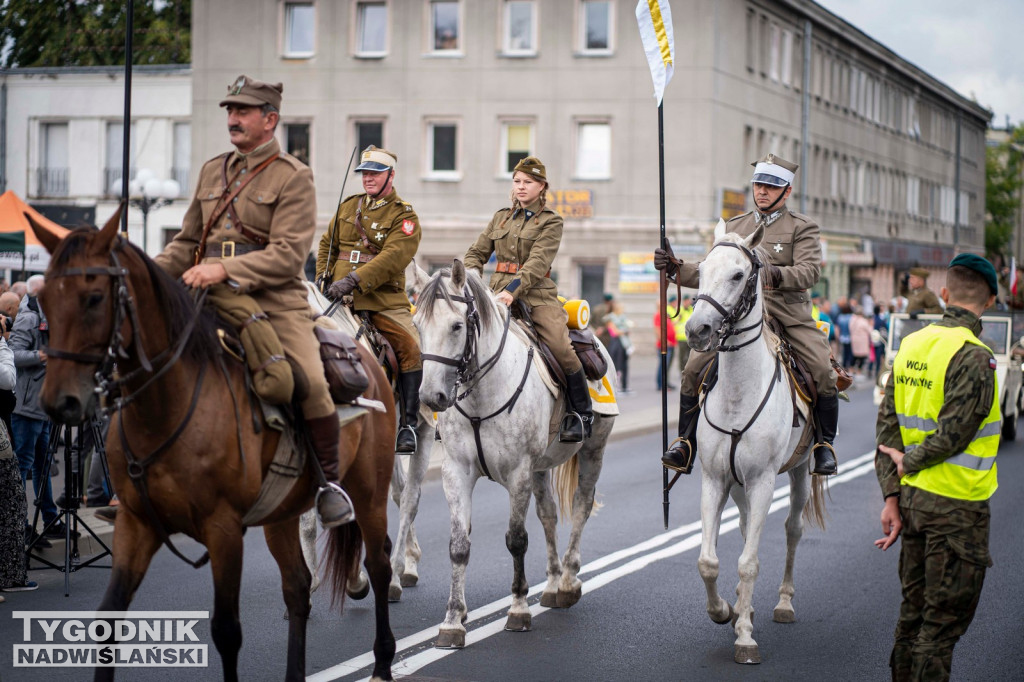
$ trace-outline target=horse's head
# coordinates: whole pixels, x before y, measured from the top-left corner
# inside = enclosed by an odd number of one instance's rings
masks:
[[[78,228],[60,239],[36,223],[26,214],[34,232],[52,257],[45,275],[45,284],[39,295],[39,304],[48,321],[48,340],[44,338],[46,356],[46,375],[40,395],[40,406],[57,422],[76,424],[91,416],[96,406],[94,375],[105,360],[114,335],[112,326],[118,301],[117,287],[112,285],[111,279],[116,277],[111,253],[116,243],[121,212],[120,207],[101,230],[88,227]],[[130,336],[130,329],[122,332]]]
[[[738,323],[754,314],[759,325],[761,313],[759,272],[762,265],[756,250],[764,235],[764,226],[759,226],[746,238],[725,231],[725,224],[721,219],[716,227],[714,245],[700,266],[699,287],[692,314],[685,327],[689,346],[697,351],[718,350],[726,339],[733,334],[745,331],[749,327],[737,328]]]
[[[420,395],[421,401],[434,411],[443,411],[454,404],[458,386],[477,365],[477,341],[484,331],[493,329],[498,318],[498,312],[492,294],[475,271],[467,270],[461,260],[455,259],[451,268],[442,270],[428,279],[421,269],[414,279],[419,286],[414,322],[419,332],[424,367]]]

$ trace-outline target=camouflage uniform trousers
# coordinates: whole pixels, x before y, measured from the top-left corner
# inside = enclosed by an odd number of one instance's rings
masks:
[[[957,509],[942,515],[901,506],[900,512],[904,523],[899,568],[903,596],[890,663],[893,681],[949,680],[954,646],[966,631],[974,616],[979,600],[987,567],[982,557],[986,557],[991,516],[987,513]]]

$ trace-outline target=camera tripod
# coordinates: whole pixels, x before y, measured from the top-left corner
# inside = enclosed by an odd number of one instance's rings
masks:
[[[26,552],[27,560],[34,559],[47,567],[62,571],[65,577],[65,597],[70,595],[70,573],[86,567],[112,568],[108,565],[99,566],[94,563],[111,554],[111,550],[78,514],[84,485],[84,469],[82,465],[83,431],[88,430],[99,457],[107,490],[111,490],[104,446],[104,436],[98,420],[92,419],[79,426],[77,436],[72,443],[71,427],[56,423],[52,424],[43,472],[49,471],[63,440],[63,458],[65,470],[64,485],[64,502],[54,519],[47,523],[40,534],[28,546]],[[64,559],[63,564],[56,564],[32,551],[47,531],[60,521],[64,521],[65,535]],[[83,561],[79,553],[79,527],[87,531],[104,550]],[[32,527],[36,528],[41,512],[37,499]]]

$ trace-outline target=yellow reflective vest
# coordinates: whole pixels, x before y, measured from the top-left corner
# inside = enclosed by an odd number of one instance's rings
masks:
[[[676,307],[669,305],[666,309],[669,320],[675,326],[677,342],[686,340],[685,324],[694,312],[692,306],[682,308],[679,312],[678,317],[676,317],[677,309]]]
[[[905,452],[910,452],[937,430],[939,413],[944,403],[944,381],[948,364],[966,342],[989,349],[967,328],[938,326],[933,324],[903,339],[893,367],[894,401]],[[903,476],[900,483],[950,498],[977,501],[987,500],[997,489],[996,456],[1000,437],[1001,417],[996,384],[991,408],[974,437],[963,452],[955,454],[942,463]]]

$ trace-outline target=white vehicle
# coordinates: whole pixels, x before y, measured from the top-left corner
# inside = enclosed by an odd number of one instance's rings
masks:
[[[1014,333],[1014,319],[1009,313],[997,313],[982,315],[983,328],[980,340],[992,350],[997,364],[997,378],[1000,397],[1000,406],[1003,419],[1002,428],[1002,440],[1015,441],[1017,433],[1017,421],[1022,409],[1022,359],[1024,355],[1024,339]],[[942,314],[920,314],[913,317],[905,313],[895,313],[890,316],[888,337],[886,341],[885,367],[880,373],[875,388],[873,398],[876,405],[880,405],[884,395],[884,388],[891,371],[892,364],[902,339],[907,335],[941,319]]]

